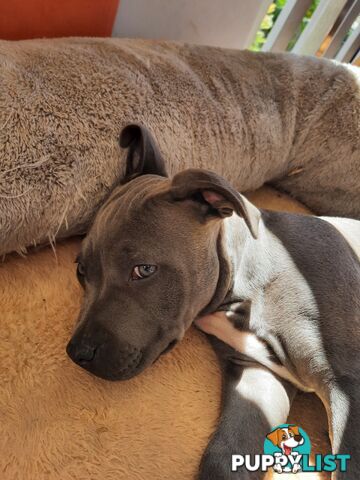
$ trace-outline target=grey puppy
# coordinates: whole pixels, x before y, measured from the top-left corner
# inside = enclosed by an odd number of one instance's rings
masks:
[[[99,211],[82,247],[78,262],[78,277],[85,290],[85,297],[78,324],[67,348],[68,355],[83,368],[105,379],[124,380],[137,375],[180,340],[195,318],[219,310],[226,310],[231,323],[219,319],[219,329],[208,324],[204,329],[225,340],[237,350],[210,336],[224,368],[223,411],[219,426],[204,455],[200,471],[200,479],[262,478],[262,473],[230,472],[231,453],[260,453],[265,435],[273,427],[286,421],[292,399],[297,389],[316,392],[325,404],[328,413],[333,452],[350,453],[352,458],[348,472],[333,474],[333,478],[352,480],[360,478],[360,400],[359,396],[360,286],[360,222],[347,219],[309,217],[259,210],[236,191],[221,177],[209,171],[192,169],[179,173],[171,180],[166,177],[165,164],[151,135],[141,125],[130,125],[122,131],[120,144],[129,148],[125,180],[115,188]],[[240,335],[234,345],[231,335],[222,334],[229,326]]]

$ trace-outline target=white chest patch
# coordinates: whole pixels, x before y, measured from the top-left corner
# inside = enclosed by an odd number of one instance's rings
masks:
[[[297,378],[284,366],[273,361],[271,353],[265,342],[261,340],[253,333],[236,329],[226,316],[225,312],[216,312],[216,313],[196,319],[195,323],[201,330],[216,337],[250,359],[264,366],[282,378],[287,380],[295,385],[302,390],[309,391],[305,386],[301,384]]]

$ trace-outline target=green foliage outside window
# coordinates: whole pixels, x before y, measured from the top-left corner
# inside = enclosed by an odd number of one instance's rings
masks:
[[[261,23],[260,27],[257,33],[254,41],[249,50],[260,51],[277,18],[281,12],[286,3],[286,0],[276,0],[275,2],[271,3],[265,16]],[[307,11],[297,31],[287,46],[287,50],[289,51],[292,49],[300,35],[305,28],[311,17],[316,8],[320,2],[320,0],[313,0],[311,5]]]

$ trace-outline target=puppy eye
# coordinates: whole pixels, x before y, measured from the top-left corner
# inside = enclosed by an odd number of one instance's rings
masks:
[[[156,272],[157,268],[155,265],[138,265],[133,268],[131,275],[131,279],[134,280],[138,280],[146,278],[150,276]]]
[[[282,437],[283,440],[286,440],[286,436],[285,433]]]

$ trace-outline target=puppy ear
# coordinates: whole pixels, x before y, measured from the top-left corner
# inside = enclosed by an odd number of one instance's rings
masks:
[[[276,429],[276,430],[266,435],[266,438],[269,440],[274,444],[272,445],[278,446],[278,430],[280,429]]]
[[[299,427],[295,425],[291,425],[290,427],[289,425],[289,432],[290,430],[296,435],[301,435],[299,431]]]
[[[258,233],[258,227],[261,214],[257,208],[244,197],[240,194],[222,177],[210,171],[199,169],[188,169],[174,176],[171,187],[171,195],[174,200],[184,200],[188,199],[198,203],[200,213],[205,220],[215,216],[222,218],[230,216],[235,212],[244,219],[253,237],[257,239]]]
[[[119,143],[122,148],[128,148],[128,152],[126,160],[126,168],[123,183],[127,182],[138,176],[148,174],[153,174],[163,176],[167,176],[165,165],[164,161],[153,137],[147,128],[139,124],[128,124],[121,132],[119,140]]]

